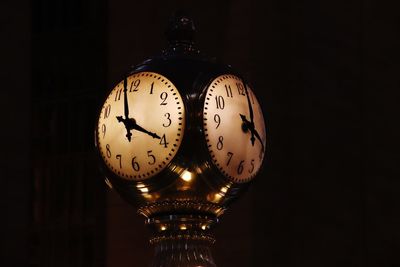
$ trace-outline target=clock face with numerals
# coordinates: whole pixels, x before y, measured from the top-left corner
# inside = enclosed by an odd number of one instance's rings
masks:
[[[138,72],[127,77],[113,88],[102,107],[97,126],[97,145],[104,162],[112,172],[124,179],[140,181],[151,177],[164,170],[177,153],[183,138],[185,122],[185,110],[183,101],[176,87],[165,77],[159,74],[151,72]]]
[[[212,81],[207,89],[205,99],[203,110],[203,126],[205,138],[212,161],[222,174],[229,179],[239,183],[246,182],[252,179],[258,172],[262,164],[264,156],[266,143],[266,135],[264,119],[260,105],[251,89],[240,79],[233,75],[221,75]]]

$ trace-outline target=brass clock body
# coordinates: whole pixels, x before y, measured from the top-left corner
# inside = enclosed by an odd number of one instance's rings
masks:
[[[194,26],[189,18],[180,15],[173,18],[168,33],[169,47],[159,55],[151,58],[132,68],[107,94],[99,110],[95,131],[95,141],[99,162],[107,184],[146,217],[146,222],[153,230],[153,236],[149,241],[157,245],[152,267],[162,266],[215,267],[208,245],[215,241],[210,229],[218,218],[239,195],[246,190],[251,181],[260,171],[263,165],[267,143],[265,124],[261,106],[252,87],[242,76],[229,66],[220,64],[200,53],[194,46],[193,40]]]
[[[127,141],[127,129],[122,122],[118,122],[116,116],[124,116],[124,108],[123,95],[124,81],[119,82],[107,96],[100,110],[96,130],[96,146],[99,152],[99,160],[108,185],[118,191],[123,198],[138,208],[138,212],[149,218],[154,218],[162,214],[170,213],[172,204],[175,214],[202,213],[208,218],[216,218],[222,214],[231,202],[246,189],[250,181],[261,169],[264,158],[266,143],[265,126],[261,108],[250,86],[244,90],[244,79],[229,66],[217,64],[195,51],[182,55],[178,49],[152,58],[134,67],[126,77],[126,82],[129,107],[129,118],[133,118],[138,125],[162,138],[165,133],[169,144],[167,148],[160,144],[162,140],[132,128],[132,141]],[[252,132],[240,117],[241,113],[250,124],[249,104],[247,100],[247,93],[253,109],[253,122],[258,135],[252,145]],[[224,96],[224,110],[218,110],[217,103],[219,96]],[[163,92],[168,92],[168,100],[174,100],[165,106],[161,105],[164,97]],[[219,150],[218,142],[221,135],[224,139],[224,148]],[[221,165],[228,163],[229,152],[233,153],[230,163],[231,169]],[[225,85],[230,86],[232,97],[226,95]],[[240,93],[236,87],[236,83],[242,85]],[[151,86],[154,81],[153,94],[150,94]],[[107,143],[112,154],[107,154]],[[153,163],[153,155],[159,165]],[[119,154],[126,159],[120,161]],[[221,124],[216,128],[218,119]],[[135,85],[140,77],[140,84]],[[102,132],[105,124],[106,133]],[[136,163],[141,167],[138,171]],[[153,77],[145,76],[152,73]],[[219,80],[218,87],[214,84]],[[111,111],[106,109],[111,105]],[[113,136],[107,136],[111,131]]]
[[[192,39],[194,30],[191,20],[185,17],[176,17],[171,26],[168,35],[170,46],[159,55],[155,56],[132,68],[107,94],[99,110],[95,131],[95,142],[100,165],[108,185],[115,190],[127,201],[137,208],[138,212],[146,217],[146,223],[155,230],[151,242],[156,243],[160,251],[160,262],[165,261],[165,256],[171,257],[174,266],[215,266],[210,258],[205,257],[201,264],[197,263],[198,257],[190,260],[193,264],[184,264],[170,251],[164,255],[161,248],[178,248],[175,255],[182,255],[180,248],[187,247],[188,241],[194,248],[197,241],[206,247],[215,240],[209,230],[218,218],[239,195],[245,191],[254,177],[259,174],[264,162],[267,142],[263,112],[251,85],[230,66],[219,64],[212,59],[203,55],[194,46]],[[165,266],[160,263],[153,266]]]

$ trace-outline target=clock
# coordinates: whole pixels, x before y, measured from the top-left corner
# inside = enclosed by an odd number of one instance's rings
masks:
[[[211,160],[215,167],[228,179],[238,183],[250,181],[258,172],[262,164],[265,152],[266,136],[265,125],[261,107],[251,88],[235,75],[220,75],[212,81],[206,89],[203,110],[203,123],[204,135]]]
[[[138,213],[146,217],[146,224],[150,227],[152,234],[150,243],[155,245],[155,255],[151,266],[215,266],[209,246],[216,242],[211,229],[234,200],[247,190],[251,180],[260,174],[266,151],[266,133],[262,109],[252,89],[231,66],[222,64],[199,51],[194,42],[194,24],[190,18],[178,12],[171,20],[167,30],[168,46],[158,54],[133,67],[127,76],[110,91],[99,112],[95,127],[95,141],[100,165],[108,186],[119,193],[121,197],[136,208]]]
[[[172,82],[162,75],[152,72],[139,72],[130,75],[116,85],[110,92],[101,109],[96,128],[96,143],[103,162],[114,174],[123,179],[128,180],[141,181],[152,177],[164,170],[175,156],[181,144],[184,132],[185,120],[185,108],[181,95]]]

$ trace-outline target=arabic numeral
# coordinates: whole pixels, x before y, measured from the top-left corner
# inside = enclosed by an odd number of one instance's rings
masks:
[[[152,154],[152,150],[148,151],[147,152],[147,156],[150,158],[148,159],[152,159],[147,163],[150,165],[154,165],[156,161],[156,159],[154,155]]]
[[[140,169],[139,163],[136,161],[136,157],[133,157],[132,160],[132,166],[134,171],[138,172]]]
[[[168,97],[168,93],[166,92],[162,92],[160,95],[160,99],[163,101],[159,104],[162,105],[167,105],[167,102],[166,101]]]
[[[131,82],[129,93],[130,92],[134,92],[138,91],[138,87],[140,83],[140,79],[138,79]]]
[[[150,90],[150,94],[154,94],[153,93],[154,82],[152,82]]]
[[[251,170],[250,168],[249,173],[252,173],[253,172],[255,167],[254,162],[256,160],[252,159],[250,163],[251,165]]]
[[[224,98],[221,96],[215,96],[216,105],[217,109],[219,109],[223,110],[225,106]]]
[[[116,159],[119,159],[119,163],[121,169],[122,167],[122,161],[121,163],[122,155],[121,154],[117,154],[116,157]]]
[[[230,85],[225,85],[225,89],[227,94],[227,97],[231,97],[232,98],[233,97],[232,90]]]
[[[227,153],[228,159],[226,166],[228,166],[230,163],[233,156],[233,153],[231,152],[229,152]]]
[[[236,83],[237,88],[238,90],[238,94],[241,95],[245,96],[245,91],[244,87],[242,83]]]
[[[121,96],[121,94],[123,90],[124,89],[120,89],[116,91],[115,94],[115,99],[113,100],[118,101],[119,101]]]
[[[111,109],[111,105],[109,104],[105,107],[104,112],[104,119],[108,118],[110,114]]]
[[[159,144],[164,146],[166,149],[167,147],[169,143],[168,143],[165,135],[164,133],[161,139],[160,138],[160,143]]]
[[[238,174],[242,174],[244,167],[244,160],[241,160],[238,166],[237,171]]]
[[[170,113],[165,113],[164,116],[168,121],[169,122],[165,124],[165,123],[162,124],[164,128],[165,127],[169,127],[171,125],[172,121],[170,118],[171,114],[170,116]]]
[[[106,144],[106,156],[109,158],[111,158],[112,154],[111,155],[110,145],[108,144]]]
[[[217,125],[216,126],[216,130],[218,128],[221,122],[221,119],[219,115],[217,114],[215,114],[214,117],[214,121]]]
[[[217,144],[217,146],[216,146],[218,150],[222,150],[223,146],[223,136],[219,136]]]
[[[105,137],[106,131],[106,125],[104,124],[102,124],[101,131],[103,134],[103,139]]]

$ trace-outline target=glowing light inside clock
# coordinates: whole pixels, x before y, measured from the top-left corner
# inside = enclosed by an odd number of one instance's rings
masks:
[[[144,197],[149,200],[153,199],[153,198],[152,194],[149,194],[144,192],[142,195]]]
[[[135,186],[143,193],[147,193],[149,191],[147,187],[145,187],[145,185],[141,183],[139,183]]]
[[[216,193],[214,196],[214,201],[216,202],[220,200],[224,195],[223,193]]]
[[[144,187],[145,188],[141,188],[140,191],[144,193],[147,193],[149,191],[148,188]]]
[[[184,170],[180,177],[181,177],[181,179],[187,182],[191,181],[192,179],[192,173],[186,170]]]

